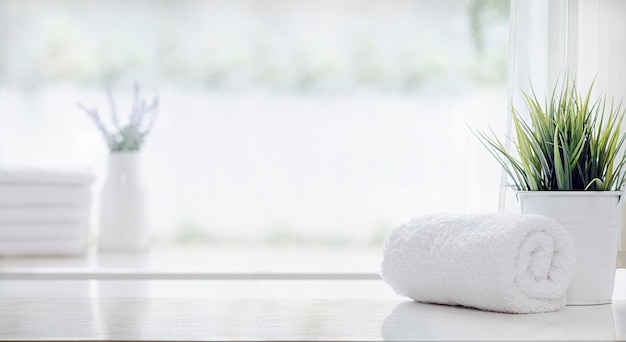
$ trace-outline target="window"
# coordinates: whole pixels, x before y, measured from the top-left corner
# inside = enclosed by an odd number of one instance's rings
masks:
[[[343,246],[380,248],[389,230],[409,217],[432,211],[496,211],[500,169],[471,134],[466,125],[505,130],[507,94],[508,2],[483,0],[392,0],[380,1],[334,0],[136,1],[0,0],[0,133],[0,161],[1,165],[79,166],[91,168],[102,180],[107,150],[93,125],[75,103],[95,104],[102,112],[108,110],[104,89],[109,86],[121,109],[130,103],[133,82],[138,82],[147,96],[160,95],[160,115],[143,148],[144,172],[150,195],[151,220],[157,242],[167,244],[223,244]]]

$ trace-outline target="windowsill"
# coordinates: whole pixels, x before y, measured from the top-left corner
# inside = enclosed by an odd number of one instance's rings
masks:
[[[126,253],[102,253],[91,247],[85,255],[61,257],[10,257],[0,258],[0,269],[3,279],[26,280],[186,280],[205,279],[209,280],[284,279],[329,279],[364,280],[379,279],[378,270],[381,259],[381,252],[376,249],[350,249],[267,247],[198,247],[170,246],[168,247],[156,247],[146,252]]]
[[[380,284],[379,266],[382,258],[381,251],[375,248],[366,249],[346,248],[246,247],[236,246],[157,246],[146,252],[124,253],[102,253],[92,246],[85,255],[60,257],[0,257],[0,274],[3,280],[19,282],[33,280],[45,282],[68,283],[78,281],[105,281],[110,284],[121,281],[130,284],[144,284],[153,283],[152,287],[170,288],[173,284],[193,280],[217,280],[223,283],[232,283],[249,280],[256,281],[270,281],[277,280],[286,281],[329,280],[346,283],[375,281]],[[613,300],[626,300],[626,287],[615,286]],[[626,269],[618,269],[616,273],[616,284],[626,284]],[[386,289],[385,298],[393,295],[391,289]],[[14,287],[16,295],[20,293],[19,287]],[[37,294],[46,296],[45,292]]]

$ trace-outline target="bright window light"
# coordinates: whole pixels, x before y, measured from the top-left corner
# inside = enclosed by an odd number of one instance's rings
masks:
[[[508,1],[479,0],[309,0],[123,1],[0,0],[0,160],[1,165],[74,166],[92,168],[102,182],[108,150],[90,119],[75,104],[80,101],[108,111],[107,86],[125,109],[131,103],[133,82],[139,82],[146,97],[160,96],[159,117],[142,150],[143,172],[150,197],[150,220],[156,242],[167,244],[219,244],[361,246],[380,247],[391,228],[413,216],[431,212],[496,212],[501,171],[466,126],[491,127],[497,132],[504,132],[507,110]]]

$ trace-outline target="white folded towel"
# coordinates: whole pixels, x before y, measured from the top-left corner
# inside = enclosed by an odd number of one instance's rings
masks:
[[[21,224],[4,224],[0,223],[0,241],[10,241],[22,239],[50,239],[73,238],[77,238],[86,236],[89,228],[89,223],[85,221],[83,222],[59,223],[43,223]]]
[[[511,214],[481,214],[469,215],[440,214],[417,217],[399,226],[390,235],[385,247],[381,272],[382,278],[399,294],[420,302],[465,306],[491,311],[514,313],[532,313],[556,311],[564,306],[566,293],[575,269],[575,259],[573,243],[567,231],[554,221],[543,216]]]
[[[29,240],[0,241],[0,255],[5,256],[36,256],[59,255],[74,255],[83,253],[86,249],[86,238],[75,238],[73,239],[51,239]]]
[[[35,184],[44,185],[59,185],[82,186],[87,186],[92,184],[95,179],[94,175],[88,172],[65,170],[57,170],[30,168],[11,169],[3,168],[5,169],[0,169],[0,184],[18,184],[31,185]]]
[[[54,223],[82,221],[88,220],[90,213],[90,207],[56,206],[50,206],[41,205],[37,206],[0,206],[0,225],[11,223],[16,223],[20,224],[29,223]]]
[[[21,206],[40,205],[90,207],[92,197],[91,192],[91,188],[86,186],[47,185],[14,185],[0,184],[0,206]]]

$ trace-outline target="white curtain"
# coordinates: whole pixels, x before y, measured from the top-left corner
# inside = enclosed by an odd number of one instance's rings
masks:
[[[545,94],[558,78],[569,73],[576,77],[578,83],[583,90],[596,78],[594,89],[597,95],[603,93],[618,100],[626,97],[626,23],[626,0],[512,0],[511,5],[509,83],[511,104],[518,108],[524,107],[521,91],[528,91],[531,81],[537,94]],[[514,194],[505,188],[503,179],[500,209],[506,211],[514,211],[516,206]],[[623,222],[618,261],[618,267],[626,267],[626,227]]]

